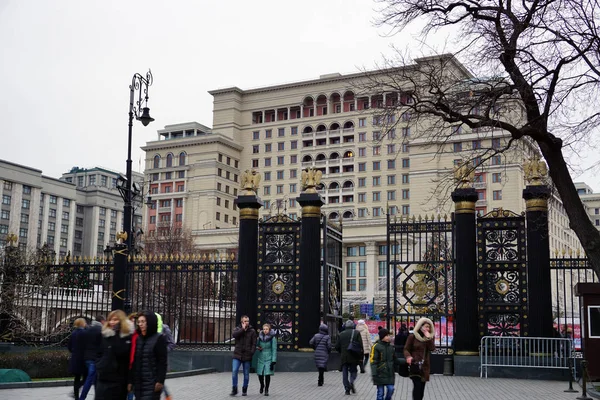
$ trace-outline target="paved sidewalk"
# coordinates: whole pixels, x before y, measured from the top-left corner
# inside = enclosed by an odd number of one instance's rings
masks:
[[[491,378],[485,379],[466,377],[449,377],[434,375],[426,387],[425,400],[455,399],[466,400],[573,400],[582,393],[563,393],[568,386],[566,382],[500,379]],[[342,379],[341,372],[328,372],[325,376],[325,386],[317,387],[317,372],[313,373],[278,373],[272,379],[269,398],[291,400],[376,399],[375,389],[368,374],[359,374],[356,384],[357,393],[346,397],[341,383]],[[219,399],[231,399],[228,395],[231,389],[231,373],[214,373],[205,375],[167,380],[167,386],[172,393],[174,400]],[[73,388],[67,387],[57,388],[13,389],[0,390],[0,398],[14,400],[37,399],[67,399]],[[408,379],[396,376],[396,385],[395,400],[411,399],[412,382]],[[259,385],[256,375],[252,374],[247,398],[265,398],[258,393]],[[93,400],[93,392],[87,398]],[[240,373],[240,385],[243,379]]]

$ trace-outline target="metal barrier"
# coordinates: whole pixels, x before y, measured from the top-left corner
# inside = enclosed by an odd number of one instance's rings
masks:
[[[571,365],[569,361],[573,355],[572,339],[566,338],[519,337],[508,336],[485,336],[481,339],[480,356],[480,377],[483,377],[484,371],[487,379],[488,367],[505,367],[563,369],[569,370]]]

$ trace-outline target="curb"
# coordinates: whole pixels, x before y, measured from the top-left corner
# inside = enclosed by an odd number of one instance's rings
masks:
[[[60,387],[66,387],[73,386],[73,380],[69,379],[70,380],[41,381],[22,382],[4,383],[0,383],[0,390],[5,389],[37,388]],[[170,379],[193,376],[213,373],[217,372],[215,368],[204,368],[193,370],[167,373],[167,378]]]

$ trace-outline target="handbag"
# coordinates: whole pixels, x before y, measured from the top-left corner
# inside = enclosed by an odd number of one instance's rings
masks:
[[[360,355],[362,355],[362,350],[358,343],[354,341],[354,335],[356,331],[357,330],[353,330],[351,337],[351,340],[348,346],[347,350],[352,353]]]
[[[316,343],[313,340],[313,345],[311,347],[316,350],[322,341],[325,336],[324,334],[319,341],[320,342]]]
[[[403,377],[409,377],[410,373],[408,363],[407,363],[405,358],[398,358],[397,360],[397,364],[396,369],[399,375]]]

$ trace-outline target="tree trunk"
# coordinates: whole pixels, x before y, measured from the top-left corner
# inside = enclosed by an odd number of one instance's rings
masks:
[[[596,274],[600,279],[600,233],[593,224],[588,215],[576,189],[561,150],[561,145],[555,142],[538,141],[539,146],[548,165],[549,170],[549,174],[560,197],[563,203],[570,222],[570,228],[575,232],[581,243],[588,258],[590,265]],[[547,136],[557,141],[549,132]]]

